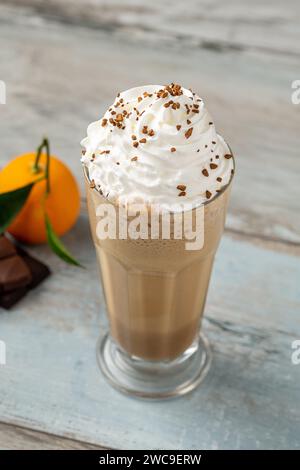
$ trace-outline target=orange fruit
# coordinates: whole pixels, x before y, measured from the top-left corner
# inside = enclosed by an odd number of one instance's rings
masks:
[[[46,189],[46,180],[40,181],[34,185],[25,204],[8,229],[8,232],[12,234],[15,238],[22,242],[30,244],[37,244],[47,242],[45,227],[44,206],[56,235],[61,236],[71,228],[78,218],[80,206],[80,194],[76,181],[68,167],[56,157],[50,156],[50,193],[47,197],[43,207],[44,196]],[[46,154],[43,153],[40,158],[39,165],[40,171],[36,175],[33,171],[33,167],[36,157],[36,153],[29,153],[18,156],[8,163],[0,172],[0,194],[17,189],[41,178],[44,174],[46,162]]]

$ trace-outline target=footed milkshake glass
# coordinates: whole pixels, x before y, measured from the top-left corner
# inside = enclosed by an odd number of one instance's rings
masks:
[[[105,376],[114,387],[123,392],[140,397],[158,399],[186,394],[199,385],[207,373],[211,362],[211,351],[207,340],[200,331],[202,317],[215,253],[223,232],[232,178],[227,186],[213,198],[204,204],[204,244],[200,250],[186,250],[186,240],[174,239],[168,240],[160,238],[156,239],[99,239],[96,234],[97,223],[100,219],[96,212],[100,204],[113,204],[105,198],[90,184],[87,169],[84,167],[90,226],[100,269],[110,328],[108,333],[97,342],[97,357],[100,368]],[[113,206],[118,215],[120,208]]]

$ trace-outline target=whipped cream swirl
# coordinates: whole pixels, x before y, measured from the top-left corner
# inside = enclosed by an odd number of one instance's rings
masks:
[[[87,167],[90,183],[112,202],[158,204],[173,211],[175,205],[187,203],[197,206],[213,198],[230,180],[234,170],[234,162],[230,150],[222,137],[216,133],[214,124],[201,98],[191,91],[174,84],[166,86],[154,85],[133,88],[118,95],[114,103],[100,120],[92,123],[88,126],[87,135],[81,142],[83,149],[81,162]]]

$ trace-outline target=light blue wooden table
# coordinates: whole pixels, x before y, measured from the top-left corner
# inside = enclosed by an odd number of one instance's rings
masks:
[[[81,270],[67,266],[42,246],[31,251],[51,267],[54,275],[10,312],[0,311],[0,339],[7,343],[7,365],[0,368],[0,448],[142,448],[197,449],[300,448],[300,366],[292,363],[292,342],[300,338],[300,248],[299,139],[300,107],[291,103],[291,82],[299,77],[299,4],[290,0],[283,6],[276,0],[272,4],[256,2],[250,13],[238,1],[216,2],[208,12],[194,0],[188,13],[179,2],[172,2],[172,9],[163,9],[157,0],[144,8],[136,1],[112,2],[97,10],[88,0],[77,0],[70,9],[55,0],[47,2],[29,0],[23,8],[23,2],[15,0],[9,5],[0,0],[1,79],[7,82],[7,105],[0,107],[1,125],[1,165],[15,155],[34,148],[44,133],[49,134],[54,152],[69,164],[82,185],[78,143],[84,134],[87,123],[99,117],[118,91],[137,84],[177,81],[198,91],[206,100],[220,130],[232,145],[237,158],[237,171],[225,233],[217,256],[207,303],[204,329],[213,346],[214,356],[212,367],[203,385],[193,393],[180,399],[155,403],[128,398],[111,389],[98,370],[95,354],[96,340],[106,329],[104,298],[99,288],[95,256],[90,237],[83,193],[81,216],[74,230],[65,237],[65,242],[89,269]]]

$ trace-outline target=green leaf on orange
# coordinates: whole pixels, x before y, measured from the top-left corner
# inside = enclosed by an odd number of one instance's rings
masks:
[[[58,256],[64,261],[72,265],[83,267],[71,254],[63,244],[54,231],[48,216],[45,213],[45,221],[47,237],[48,243],[53,252]]]
[[[0,194],[0,233],[3,233],[9,226],[13,220],[20,211],[24,205],[30,193],[32,188],[35,183],[31,183],[27,185],[12,191]]]

